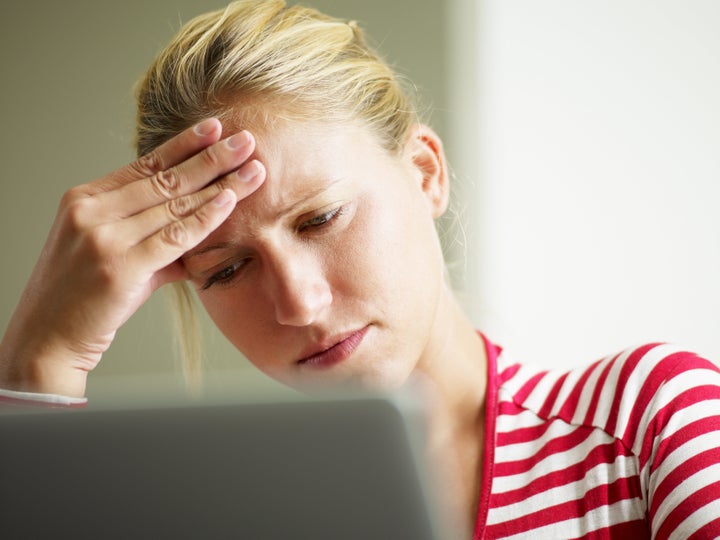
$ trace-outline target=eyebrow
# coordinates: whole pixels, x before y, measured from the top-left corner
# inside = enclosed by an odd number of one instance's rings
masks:
[[[279,219],[295,211],[300,206],[317,197],[331,188],[338,183],[348,179],[343,177],[344,178],[339,178],[332,181],[328,184],[320,188],[308,192],[303,198],[296,201],[281,209],[274,215],[274,219]]]
[[[179,258],[182,260],[187,260],[204,254],[211,251],[215,250],[226,249],[232,247],[232,243],[227,242],[218,243],[209,245],[197,250],[192,250],[186,253]]]
[[[296,210],[301,205],[327,191],[335,185],[348,179],[345,176],[334,180],[322,187],[311,191],[306,196],[299,200],[292,203],[286,207],[280,210],[275,214],[274,219],[278,220]],[[180,258],[185,261],[194,257],[206,254],[211,251],[231,248],[234,244],[230,242],[218,242],[220,243],[211,244],[200,249],[194,250],[190,250]]]

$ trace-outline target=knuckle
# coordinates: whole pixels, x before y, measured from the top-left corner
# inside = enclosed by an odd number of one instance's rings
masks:
[[[188,237],[188,232],[185,224],[181,221],[174,221],[162,229],[162,240],[168,245],[176,247],[181,247],[186,244]]]
[[[89,210],[95,206],[96,201],[91,194],[89,190],[89,185],[78,185],[67,190],[62,196],[59,202],[58,209],[58,214],[73,214],[77,213],[84,216]]]
[[[107,227],[99,226],[91,229],[84,233],[83,237],[86,250],[91,254],[94,259],[99,260],[107,258],[110,254],[110,249],[114,244],[112,236]]]
[[[182,197],[170,200],[166,204],[167,212],[171,220],[179,220],[191,214],[194,209],[194,206],[189,197]]]
[[[218,195],[226,189],[233,189],[233,187],[229,181],[227,177],[223,177],[212,184],[213,192],[214,196]]]
[[[181,179],[175,167],[167,170],[158,172],[150,177],[150,182],[153,189],[162,197],[166,199],[171,199],[180,191],[181,185]]]
[[[137,159],[132,165],[136,172],[145,177],[149,177],[166,168],[162,157],[156,149],[155,149]]]
[[[211,169],[218,169],[221,165],[222,160],[216,145],[214,145],[206,148],[202,153],[202,157],[205,166]]]
[[[91,211],[93,204],[92,198],[88,197],[82,197],[68,196],[67,200],[64,198],[62,205],[64,209],[65,219],[67,224],[72,232],[79,233],[86,229],[90,224]]]
[[[60,207],[66,208],[73,204],[76,201],[85,197],[84,186],[76,186],[69,189],[65,192],[61,198],[60,203]]]

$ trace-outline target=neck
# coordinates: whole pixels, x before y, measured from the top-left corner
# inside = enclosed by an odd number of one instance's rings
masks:
[[[442,492],[442,501],[450,507],[446,510],[457,519],[449,519],[465,534],[474,526],[480,489],[484,441],[484,421],[487,359],[484,343],[458,305],[450,291],[446,290],[437,315],[435,326],[426,349],[416,369],[427,390],[430,408],[428,442],[428,454],[431,462],[437,465],[439,488]]]
[[[446,288],[439,306],[435,324],[427,346],[416,368],[416,372],[428,383],[432,397],[432,414],[447,414],[447,423],[436,427],[437,431],[465,431],[476,426],[479,419],[483,420],[478,415],[484,408],[487,362],[484,344],[477,332],[457,304],[451,292]]]

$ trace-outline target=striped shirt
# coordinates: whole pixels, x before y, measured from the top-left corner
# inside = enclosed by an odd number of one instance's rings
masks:
[[[474,539],[495,538],[569,539],[574,538],[674,538],[691,539],[720,538],[720,370],[709,361],[664,343],[633,348],[585,367],[565,372],[541,370],[510,362],[499,348],[486,341],[489,367],[484,474],[480,506]]]

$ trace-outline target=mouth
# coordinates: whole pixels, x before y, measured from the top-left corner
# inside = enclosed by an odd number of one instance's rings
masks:
[[[370,326],[366,326],[361,329],[342,335],[337,336],[329,340],[330,345],[321,344],[312,349],[303,356],[297,363],[304,366],[310,366],[316,368],[328,368],[338,364],[349,358],[361,344]]]

